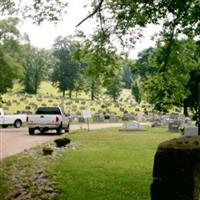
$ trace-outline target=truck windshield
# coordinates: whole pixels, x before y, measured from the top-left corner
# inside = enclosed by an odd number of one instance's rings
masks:
[[[55,107],[41,107],[37,109],[36,114],[45,114],[52,115],[59,114],[60,116],[61,113],[59,108]]]

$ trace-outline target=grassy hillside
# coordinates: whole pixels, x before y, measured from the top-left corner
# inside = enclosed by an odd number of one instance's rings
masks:
[[[125,111],[128,111],[129,113],[141,111],[145,108],[150,109],[150,106],[144,104],[138,105],[133,98],[130,90],[123,90],[116,103],[109,97],[105,95],[99,95],[99,99],[91,102],[89,95],[83,93],[79,93],[77,99],[75,92],[72,97],[74,98],[70,99],[66,96],[64,100],[65,113],[66,112],[73,114],[77,114],[82,112],[86,107],[90,108],[93,114],[99,112],[105,112],[109,113],[110,112],[115,113],[121,117]],[[53,86],[48,82],[43,82],[39,90],[37,95],[31,95],[22,93],[22,90],[19,84],[16,84],[14,88],[10,91],[2,96],[3,98],[3,102],[0,106],[4,109],[6,113],[34,112],[38,106],[55,106],[60,105],[61,101],[61,93]]]

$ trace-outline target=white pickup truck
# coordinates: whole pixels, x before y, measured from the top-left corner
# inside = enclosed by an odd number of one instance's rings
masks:
[[[32,135],[34,134],[35,130],[38,130],[42,133],[49,130],[56,130],[57,135],[58,134],[62,134],[61,133],[64,128],[65,132],[69,132],[70,124],[70,119],[69,115],[65,115],[61,107],[40,107],[36,110],[36,114],[34,115],[28,115],[27,118],[27,123],[29,130],[29,134]]]
[[[23,114],[18,114],[12,115],[14,114],[5,115],[4,111],[1,107],[0,109],[0,126],[4,127],[2,128],[7,128],[8,126],[12,126],[12,125],[16,128],[20,128],[23,123],[26,122],[27,115]]]

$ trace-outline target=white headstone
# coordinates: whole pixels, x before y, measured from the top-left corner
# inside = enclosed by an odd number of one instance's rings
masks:
[[[139,122],[133,121],[129,122],[124,123],[123,127],[119,130],[143,130],[143,127]]]
[[[87,119],[90,118],[91,118],[91,113],[90,109],[86,109],[84,110],[83,110],[82,114],[83,118]]]

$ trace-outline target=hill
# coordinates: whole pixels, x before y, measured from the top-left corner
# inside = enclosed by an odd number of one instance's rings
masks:
[[[150,105],[142,103],[143,104],[137,104],[134,99],[132,95],[130,90],[126,90],[124,89],[120,95],[117,102],[113,102],[113,101],[109,96],[105,95],[99,95],[99,98],[93,101],[89,97],[86,93],[79,93],[76,99],[75,94],[71,100],[66,96],[64,99],[64,108],[66,113],[75,114],[81,114],[85,108],[90,108],[92,114],[101,112],[108,113],[113,113],[121,117],[125,112],[131,113],[135,113],[141,111],[148,110],[152,109]],[[16,84],[12,90],[2,96],[3,100],[2,104],[0,106],[4,109],[6,113],[34,113],[34,112],[38,106],[59,106],[62,101],[62,96],[60,92],[53,86],[48,82],[42,82],[41,86],[37,95],[33,95],[22,93],[22,90],[19,84]]]

